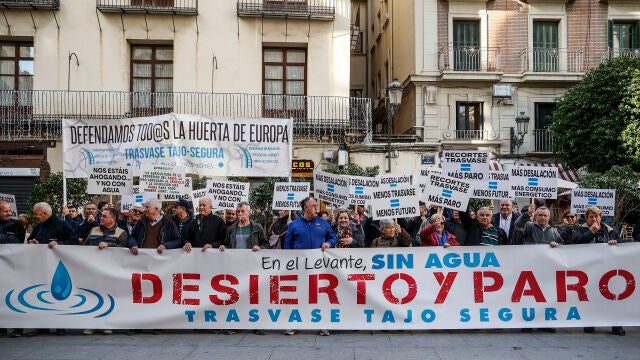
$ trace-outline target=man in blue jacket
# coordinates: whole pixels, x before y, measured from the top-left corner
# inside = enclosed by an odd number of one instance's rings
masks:
[[[296,219],[290,224],[285,238],[284,249],[313,249],[320,248],[323,250],[330,247],[334,247],[337,242],[337,238],[330,225],[326,220],[318,216],[318,203],[314,198],[308,197],[301,201],[301,205],[303,212],[303,216]]]
[[[301,201],[301,206],[303,211],[303,215],[295,220],[289,225],[285,238],[284,245],[284,249],[315,249],[319,248],[323,251],[328,248],[336,245],[338,240],[329,223],[324,219],[318,216],[318,202],[313,198],[307,197]],[[287,335],[294,335],[296,330],[288,329],[283,333]],[[319,331],[322,336],[327,336],[331,334],[328,331],[323,329]]]

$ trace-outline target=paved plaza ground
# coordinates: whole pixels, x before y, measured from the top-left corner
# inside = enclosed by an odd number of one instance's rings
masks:
[[[113,335],[82,335],[81,330],[68,330],[65,336],[47,335],[17,338],[0,337],[0,360],[57,359],[100,360],[142,359],[157,360],[167,359],[292,360],[356,360],[375,359],[383,360],[480,359],[495,360],[518,359],[536,360],[569,359],[640,359],[640,328],[626,328],[627,333],[625,337],[609,335],[610,328],[597,328],[595,334],[584,334],[581,328],[568,328],[552,333],[535,330],[531,333],[523,333],[518,329],[466,331],[457,330],[447,331],[337,331],[327,337],[321,336],[315,331],[303,331],[293,336],[283,335],[281,331],[266,331],[266,335],[258,336],[247,330],[234,335],[214,334],[209,331],[166,331],[159,335],[152,335],[149,331],[129,337],[126,331],[115,331]]]

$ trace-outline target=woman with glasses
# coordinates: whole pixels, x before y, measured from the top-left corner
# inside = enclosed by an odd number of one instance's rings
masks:
[[[566,244],[570,244],[574,235],[576,229],[579,225],[577,222],[577,215],[569,210],[565,210],[562,215],[563,224],[558,227],[558,231],[560,234],[565,245]]]

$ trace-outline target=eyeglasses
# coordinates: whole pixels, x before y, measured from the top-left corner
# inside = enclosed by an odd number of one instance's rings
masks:
[[[130,210],[131,213],[138,214],[142,213],[141,211],[137,210]]]
[[[577,217],[575,216],[567,216],[564,218],[569,219],[574,219]]]

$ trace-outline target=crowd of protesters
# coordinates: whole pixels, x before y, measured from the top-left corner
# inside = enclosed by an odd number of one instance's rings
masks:
[[[65,206],[58,217],[47,203],[34,204],[33,213],[36,223],[33,229],[26,217],[21,215],[18,220],[11,218],[11,205],[0,201],[0,243],[14,243],[45,244],[52,248],[58,245],[78,245],[97,246],[101,249],[108,247],[127,247],[132,255],[137,255],[140,249],[155,249],[159,254],[168,249],[182,249],[188,253],[197,247],[201,252],[210,249],[249,249],[254,252],[263,249],[307,249],[389,247],[430,246],[485,246],[535,244],[543,244],[553,247],[575,244],[604,243],[615,246],[620,239],[619,231],[603,222],[601,210],[594,206],[588,207],[582,219],[568,210],[563,213],[561,226],[551,224],[551,211],[539,201],[524,207],[521,214],[510,199],[501,199],[499,211],[494,213],[493,206],[481,207],[477,213],[438,208],[420,203],[420,217],[375,220],[367,216],[364,207],[319,212],[318,202],[309,196],[303,200],[299,211],[279,211],[273,222],[267,226],[265,214],[242,201],[236,208],[217,214],[213,212],[211,199],[200,198],[194,215],[190,202],[183,200],[174,201],[167,217],[160,201],[153,199],[135,205],[126,213],[109,204],[89,202],[82,206],[82,215],[76,205]],[[612,334],[625,336],[624,328],[618,326],[612,328]],[[636,226],[632,234],[634,241],[640,241],[640,227]],[[35,336],[49,331],[45,329],[36,329],[24,335]],[[23,335],[22,329],[15,329],[9,334],[15,338]],[[65,335],[64,329],[56,329],[56,335]],[[286,335],[295,335],[295,330],[285,330]],[[86,329],[83,333],[90,336],[94,329]],[[330,335],[328,330],[320,330],[320,335]],[[593,332],[595,328],[584,328],[585,333]],[[111,335],[112,330],[104,329],[102,333]],[[258,336],[265,333],[261,330],[253,330]],[[131,336],[140,330],[129,330]],[[153,330],[158,335],[162,330]]]

